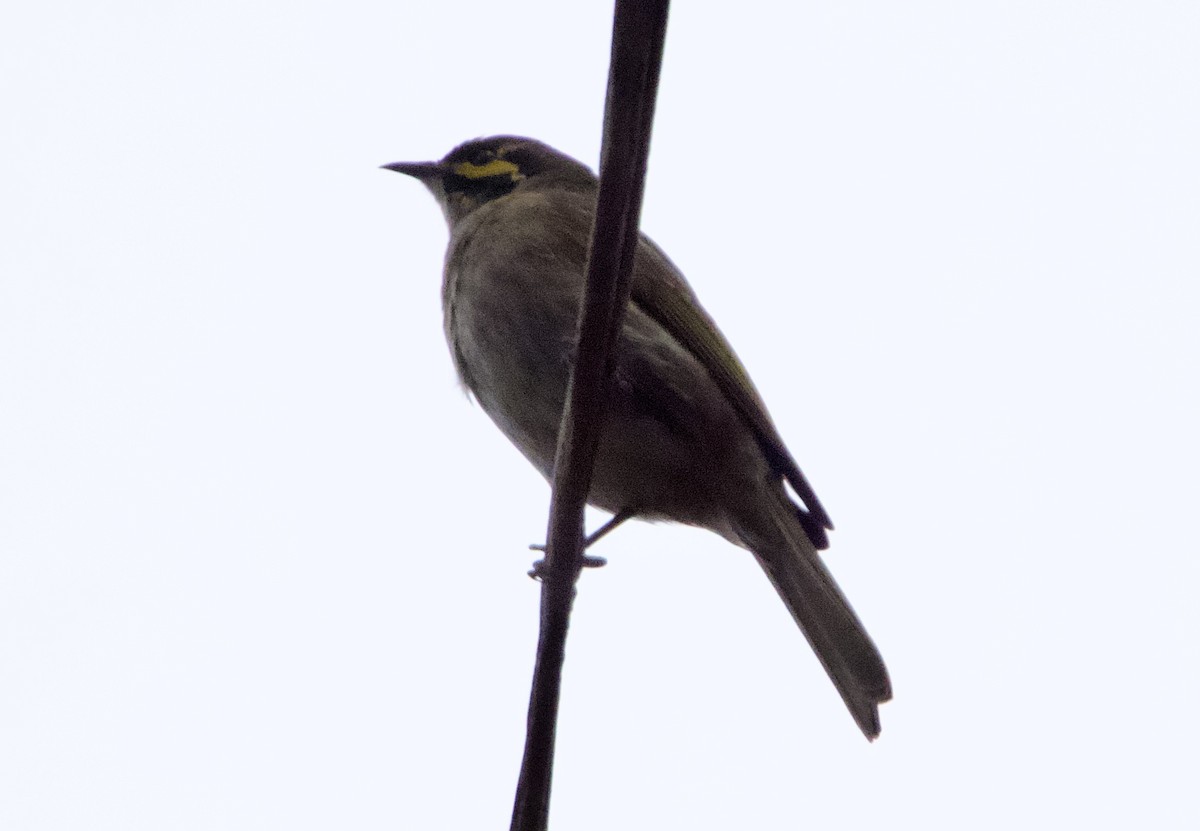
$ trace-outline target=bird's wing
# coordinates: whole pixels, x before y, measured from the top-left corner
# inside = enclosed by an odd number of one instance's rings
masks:
[[[715,323],[699,304],[694,294],[665,254],[646,239],[642,250],[650,257],[634,276],[631,301],[660,325],[703,365],[756,436],[770,464],[788,481],[807,509],[814,523],[806,525],[811,535],[823,538],[812,542],[820,548],[825,547],[821,528],[833,529],[832,522],[795,460],[785,446],[746,370]]]

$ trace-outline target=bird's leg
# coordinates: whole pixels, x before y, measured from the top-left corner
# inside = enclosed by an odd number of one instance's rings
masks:
[[[586,552],[593,544],[632,517],[636,516],[636,510],[628,508],[623,508],[597,530],[585,538],[582,551]],[[584,568],[596,568],[604,566],[607,562],[606,558],[590,556],[584,553],[582,557],[582,564]],[[535,579],[539,579],[544,560],[537,560],[530,571],[529,576]],[[529,549],[544,552],[546,547],[542,544],[531,544]]]
[[[597,530],[586,538],[583,547],[585,551],[600,539],[615,529],[626,521],[636,516],[636,510],[629,508],[622,508],[608,521]],[[603,558],[590,558],[600,560],[603,564]]]

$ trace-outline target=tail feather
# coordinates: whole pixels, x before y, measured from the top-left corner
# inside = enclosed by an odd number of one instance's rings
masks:
[[[856,722],[868,739],[873,740],[881,733],[877,706],[892,697],[890,680],[881,655],[819,556],[786,497],[780,491],[767,528],[759,527],[745,534],[744,538],[823,665]]]

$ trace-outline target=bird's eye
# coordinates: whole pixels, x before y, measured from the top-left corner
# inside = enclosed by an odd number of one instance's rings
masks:
[[[481,167],[496,159],[496,153],[492,150],[488,149],[478,151],[470,160],[471,164]]]

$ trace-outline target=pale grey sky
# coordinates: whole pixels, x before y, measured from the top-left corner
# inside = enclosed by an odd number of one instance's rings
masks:
[[[751,557],[708,533],[669,526],[629,526],[601,546],[610,567],[584,576],[569,648],[552,819],[553,828],[1195,828],[1200,549],[1196,537],[1200,352],[1200,6],[1184,2],[858,3],[778,5],[674,4],[642,224],[684,270],[751,370],[784,435],[838,524],[828,560],[887,657],[897,690],[878,743],[867,745]],[[378,164],[439,156],[463,139],[500,132],[534,135],[594,165],[599,143],[612,11],[608,4],[357,3],[23,4],[0,31],[0,567],[0,828],[19,830],[487,828],[506,826],[520,752],[539,594],[525,574],[545,525],[548,488],[456,387],[441,333],[438,287],[445,228],[429,195]]]

